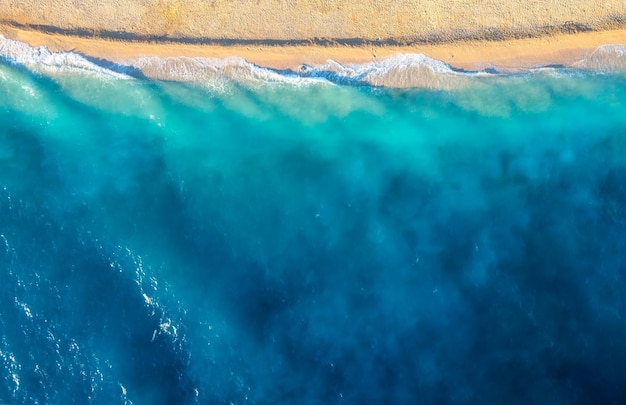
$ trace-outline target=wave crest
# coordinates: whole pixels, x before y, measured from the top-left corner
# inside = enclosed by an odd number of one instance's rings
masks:
[[[126,60],[121,64],[88,57],[72,52],[52,52],[46,47],[32,47],[25,43],[0,36],[0,57],[12,63],[20,64],[33,71],[46,74],[63,73],[87,73],[104,75],[110,77],[127,79],[133,76],[162,80],[198,82],[208,82],[233,81],[243,83],[271,83],[306,84],[329,82],[346,85],[365,85],[370,86],[448,88],[458,86],[460,80],[465,80],[468,74],[454,71],[449,65],[421,54],[400,54],[376,61],[360,64],[341,64],[330,59],[324,64],[313,66],[302,65],[299,69],[277,70],[258,66],[240,57],[214,58],[169,57],[165,58],[152,56]]]
[[[434,88],[445,88],[456,87],[464,82],[470,76],[475,74],[456,71],[445,63],[422,54],[399,54],[376,61],[359,64],[353,64],[343,65],[337,62],[330,60],[325,64],[312,67],[304,66],[301,74],[306,77],[322,77],[330,81],[341,84],[363,85],[406,88],[411,87]]]
[[[57,73],[77,73],[98,74],[111,77],[120,78],[128,78],[128,76],[119,72],[114,71],[90,61],[85,57],[79,54],[72,52],[51,52],[46,46],[34,47],[22,42],[5,38],[0,35],[0,59],[4,59],[11,63],[20,64],[35,72],[52,74]]]
[[[362,64],[343,64],[330,60],[323,64],[313,66],[303,65],[297,69],[277,70],[258,66],[240,57],[214,58],[169,57],[163,58],[155,56],[143,57],[116,63],[71,52],[52,52],[46,47],[32,47],[25,43],[0,37],[0,57],[12,63],[20,64],[33,71],[46,74],[65,73],[83,73],[101,75],[112,78],[128,79],[133,77],[172,81],[199,82],[218,86],[224,82],[247,83],[284,83],[295,85],[318,83],[333,83],[343,85],[406,88],[454,89],[468,84],[475,76],[494,76],[493,72],[468,72],[453,69],[450,65],[422,54],[401,54]],[[598,48],[587,57],[563,69],[602,71],[615,71],[626,70],[626,45],[605,45]]]
[[[283,74],[278,71],[261,67],[247,61],[242,57],[212,58],[169,57],[165,58],[150,56],[127,61],[128,64],[146,76],[153,79],[164,80],[199,82],[229,80],[241,82],[277,82],[298,83],[302,82],[304,78]]]
[[[607,44],[597,48],[588,56],[578,62],[574,63],[574,67],[587,70],[602,71],[607,71],[611,72],[618,71],[626,71],[626,45],[622,44]]]

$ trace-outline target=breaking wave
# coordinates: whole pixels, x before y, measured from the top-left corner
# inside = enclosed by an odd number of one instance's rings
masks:
[[[581,69],[613,72],[618,71],[626,71],[626,45],[608,44],[599,47],[588,56],[573,64],[573,66]]]
[[[407,88],[453,89],[469,84],[473,78],[508,74],[494,69],[470,72],[457,70],[445,63],[422,54],[400,54],[374,61],[360,64],[342,64],[333,60],[314,66],[302,65],[295,69],[279,70],[257,66],[241,57],[213,58],[170,57],[164,58],[153,56],[130,59],[117,63],[70,52],[52,52],[44,46],[36,47],[0,36],[0,58],[24,66],[30,70],[43,74],[76,73],[96,74],[112,78],[127,79],[134,77],[143,77],[158,80],[215,83],[229,81],[245,84],[264,83],[283,83],[298,85],[326,82],[344,85]],[[626,45],[603,45],[586,57],[568,66],[555,69],[559,71],[568,70],[615,71],[626,70]],[[526,71],[532,73],[541,69],[530,69]]]
[[[22,65],[31,70],[38,73],[48,74],[63,73],[84,73],[97,74],[122,79],[130,77],[120,72],[113,70],[90,61],[85,57],[79,54],[71,52],[51,52],[46,46],[34,47],[22,42],[5,38],[0,35],[0,60],[4,59],[9,62]]]

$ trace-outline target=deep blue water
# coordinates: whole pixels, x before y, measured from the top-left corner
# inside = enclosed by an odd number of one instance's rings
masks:
[[[39,75],[7,62],[0,64],[0,404],[343,403],[449,404],[476,403],[626,404],[626,77],[622,74],[551,72],[473,78],[471,85],[454,90],[398,90],[318,84],[229,84],[220,90],[196,84],[106,78],[90,74]]]

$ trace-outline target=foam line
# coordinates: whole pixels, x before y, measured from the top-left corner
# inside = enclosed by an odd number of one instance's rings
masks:
[[[122,63],[116,63],[101,59],[91,58],[72,52],[52,52],[46,47],[32,47],[27,44],[0,36],[0,57],[12,63],[20,64],[33,71],[46,74],[69,73],[83,73],[101,75],[111,78],[128,79],[132,77],[144,77],[160,80],[202,82],[232,81],[244,84],[265,83],[285,83],[295,85],[310,84],[327,82],[344,85],[449,89],[466,85],[477,76],[494,76],[508,74],[497,70],[469,72],[452,69],[450,65],[422,54],[400,54],[375,61],[359,64],[343,64],[330,60],[323,64],[313,66],[303,65],[294,70],[277,70],[260,67],[240,57],[217,58],[161,57],[152,56],[126,60]],[[570,70],[613,71],[626,70],[626,45],[605,45],[598,48],[587,57],[569,66],[554,69],[556,73]],[[528,69],[531,74],[538,69]]]

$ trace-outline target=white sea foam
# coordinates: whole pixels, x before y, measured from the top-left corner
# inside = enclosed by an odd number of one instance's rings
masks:
[[[30,319],[33,319],[33,315],[31,310],[27,304],[19,302],[16,298],[16,301],[17,305],[21,308],[26,317]]]
[[[291,85],[307,85],[319,83],[333,83],[347,85],[362,85],[406,88],[411,87],[444,89],[457,88],[469,83],[475,76],[494,76],[486,71],[470,72],[454,70],[450,65],[422,54],[401,54],[362,64],[343,64],[330,60],[323,64],[313,66],[303,65],[297,70],[278,70],[260,67],[240,57],[212,58],[169,57],[165,58],[153,56],[130,59],[115,63],[102,60],[91,60],[77,53],[67,52],[54,53],[45,47],[32,47],[27,44],[0,36],[0,57],[34,71],[46,74],[65,73],[85,73],[120,79],[143,76],[158,80],[179,81],[202,83],[214,89],[224,89],[225,83],[232,82],[247,84],[270,83],[283,83]],[[626,45],[604,45],[571,66],[576,69],[600,71],[626,70]],[[530,69],[526,71],[532,73],[538,69]]]
[[[225,82],[232,81],[246,84],[255,83],[283,83],[291,85],[305,85],[329,82],[340,84],[365,85],[400,87],[446,87],[458,85],[457,80],[468,76],[468,74],[454,71],[449,65],[421,54],[401,54],[369,63],[344,65],[331,60],[324,64],[313,66],[302,65],[298,70],[277,70],[260,67],[240,57],[212,58],[169,57],[165,58],[153,56],[126,60],[121,63],[102,61],[96,63],[78,54],[70,52],[52,52],[46,47],[32,47],[25,43],[0,37],[0,56],[10,62],[22,65],[31,70],[44,74],[67,73],[83,73],[100,75],[112,78],[127,79],[132,75],[161,80],[200,82],[219,89]]]
[[[456,71],[443,62],[421,54],[399,54],[376,61],[360,64],[349,64],[343,65],[337,62],[330,60],[325,64],[312,67],[302,66],[300,74],[307,77],[323,77],[331,81],[342,84],[362,84],[378,86],[399,87],[446,87],[445,81],[454,86],[460,84],[459,80],[463,80],[475,74]]]
[[[586,57],[574,63],[573,66],[582,69],[589,70],[614,72],[615,71],[626,71],[626,44],[607,44],[599,47]]]
[[[10,246],[8,240],[4,234],[0,234],[0,240],[2,241],[2,245],[4,245],[5,249],[5,253],[8,254],[10,250]]]
[[[319,79],[309,78],[294,74],[287,74],[255,65],[240,57],[214,58],[204,58],[174,57],[162,58],[154,56],[128,60],[125,63],[140,71],[145,75],[151,78],[163,80],[198,82],[218,82],[222,80],[232,80],[240,82],[286,83],[293,84],[307,84],[319,82]]]
[[[154,276],[147,276],[141,256],[134,254],[130,248],[118,246],[118,253],[110,261],[111,269],[115,271],[124,272],[124,268],[120,263],[119,258],[127,258],[131,260],[134,271],[133,280],[138,292],[141,296],[146,309],[150,312],[148,316],[158,318],[158,328],[153,331],[151,341],[154,341],[158,336],[163,335],[167,336],[170,342],[180,347],[186,339],[184,334],[180,334],[178,324],[181,319],[174,319],[168,315],[167,308],[161,305],[157,297],[160,291],[157,280]]]
[[[240,57],[230,57],[221,59],[211,58],[190,58],[182,57],[170,58],[146,57],[124,62],[149,77],[164,80],[206,82],[212,82],[225,79],[240,82],[285,83],[295,85],[304,85],[327,82],[354,85],[367,85],[397,87],[440,87],[457,86],[459,81],[476,74],[459,72],[452,69],[449,65],[421,54],[400,54],[376,61],[362,64],[341,64],[330,59],[324,64],[313,66],[303,65],[297,70],[275,70],[257,66]]]
[[[11,352],[4,351],[0,350],[0,359],[3,366],[3,370],[8,371],[12,387],[10,388],[14,395],[20,388],[20,381],[19,374],[22,368],[20,364],[16,359],[15,355]]]
[[[8,39],[0,35],[0,58],[4,58],[10,62],[22,65],[35,72],[51,74],[58,73],[80,73],[97,74],[120,79],[129,78],[129,76],[106,68],[90,61],[81,55],[71,52],[52,52],[46,47],[42,46],[38,47],[34,47],[19,41]]]

